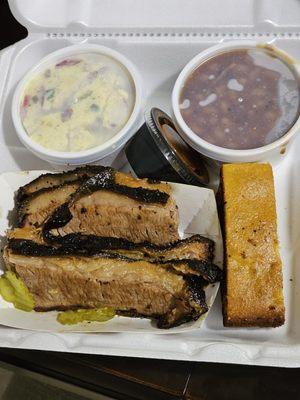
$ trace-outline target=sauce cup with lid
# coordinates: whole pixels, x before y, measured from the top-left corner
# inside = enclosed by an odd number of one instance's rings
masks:
[[[24,76],[17,86],[12,100],[12,118],[18,136],[22,143],[38,157],[55,165],[77,165],[98,162],[104,164],[111,164],[127,142],[139,127],[142,119],[142,90],[139,74],[135,66],[125,56],[110,48],[94,44],[81,44],[67,47],[54,52],[45,57]]]
[[[284,155],[287,147],[292,141],[300,130],[300,92],[299,88],[300,76],[299,64],[289,55],[280,49],[268,44],[263,44],[253,41],[240,40],[231,42],[222,43],[207,49],[196,56],[186,65],[177,78],[172,94],[172,105],[174,117],[174,121],[179,132],[185,141],[197,151],[210,159],[213,164],[220,162],[235,162],[278,161]],[[239,131],[244,132],[245,136],[243,144]],[[249,64],[245,72],[243,76],[243,70],[245,62]],[[272,94],[276,92],[278,96],[278,102]],[[238,143],[234,143],[234,134],[236,138]],[[235,100],[237,104],[231,107]],[[270,60],[270,65],[265,63]],[[236,121],[240,121],[240,127]],[[272,127],[269,131],[265,129]],[[249,121],[248,116],[252,115]],[[253,143],[248,141],[253,139]]]

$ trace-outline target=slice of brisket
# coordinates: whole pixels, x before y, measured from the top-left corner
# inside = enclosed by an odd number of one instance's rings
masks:
[[[179,239],[178,228],[179,221],[178,210],[174,200],[168,193],[170,189],[167,184],[156,184],[160,188],[148,189],[150,184],[116,172],[112,170],[107,170],[87,180],[70,196],[69,200],[56,209],[43,226],[45,241],[54,241],[63,236],[73,233],[91,234],[98,236],[113,237],[126,239],[135,243],[148,242],[160,245],[171,243]]]
[[[167,265],[140,260],[133,260],[123,256],[103,253],[92,257],[74,257],[70,256],[50,257],[35,257],[16,254],[7,247],[4,256],[7,268],[14,271],[26,285],[34,298],[36,311],[61,310],[83,308],[112,307],[124,315],[148,317],[157,320],[157,326],[161,328],[169,328],[196,319],[207,311],[203,286],[203,279],[196,276],[186,276],[178,271],[171,263]]]

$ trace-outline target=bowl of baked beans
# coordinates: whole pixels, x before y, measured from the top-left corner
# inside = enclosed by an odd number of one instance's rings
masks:
[[[268,160],[277,155],[283,155],[288,145],[300,130],[300,72],[299,65],[295,59],[280,49],[272,45],[243,40],[219,44],[207,49],[196,56],[186,65],[177,78],[172,95],[172,104],[175,122],[183,139],[199,152],[210,158],[223,162],[247,162]]]

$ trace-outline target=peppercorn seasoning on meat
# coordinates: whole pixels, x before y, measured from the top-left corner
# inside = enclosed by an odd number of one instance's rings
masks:
[[[277,233],[276,210],[273,175],[271,166],[267,164],[256,164],[231,164],[223,165],[221,171],[221,192],[223,204],[223,208],[225,251],[225,279],[223,290],[223,320],[225,326],[276,327],[284,324],[285,316],[283,293],[282,265],[279,252],[279,246]]]

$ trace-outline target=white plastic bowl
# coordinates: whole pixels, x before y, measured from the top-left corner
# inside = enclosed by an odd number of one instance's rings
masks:
[[[177,79],[172,94],[172,105],[175,123],[180,133],[184,140],[200,153],[214,160],[225,162],[249,162],[275,160],[286,153],[287,146],[300,130],[300,116],[290,130],[283,136],[277,140],[267,145],[255,149],[243,150],[229,149],[214,145],[201,138],[193,132],[185,122],[180,111],[179,102],[181,90],[186,80],[195,69],[201,64],[210,58],[224,52],[239,49],[250,49],[265,46],[286,63],[288,63],[295,71],[300,81],[300,65],[290,55],[272,45],[259,43],[255,41],[238,40],[238,41],[225,42],[209,48],[194,57],[183,69]]]
[[[64,165],[78,165],[90,163],[109,159],[111,163],[125,144],[136,131],[141,121],[142,113],[142,89],[139,74],[134,65],[124,56],[118,52],[107,47],[94,44],[81,44],[66,47],[50,54],[44,58],[24,76],[17,86],[12,101],[12,118],[18,137],[25,146],[40,158],[53,164]],[[47,68],[47,66],[53,65],[64,57],[81,54],[84,53],[97,53],[111,57],[125,67],[133,82],[135,91],[135,103],[131,114],[125,126],[109,140],[98,146],[79,152],[60,152],[45,148],[30,138],[23,126],[20,113],[20,107],[25,88],[34,76]]]

